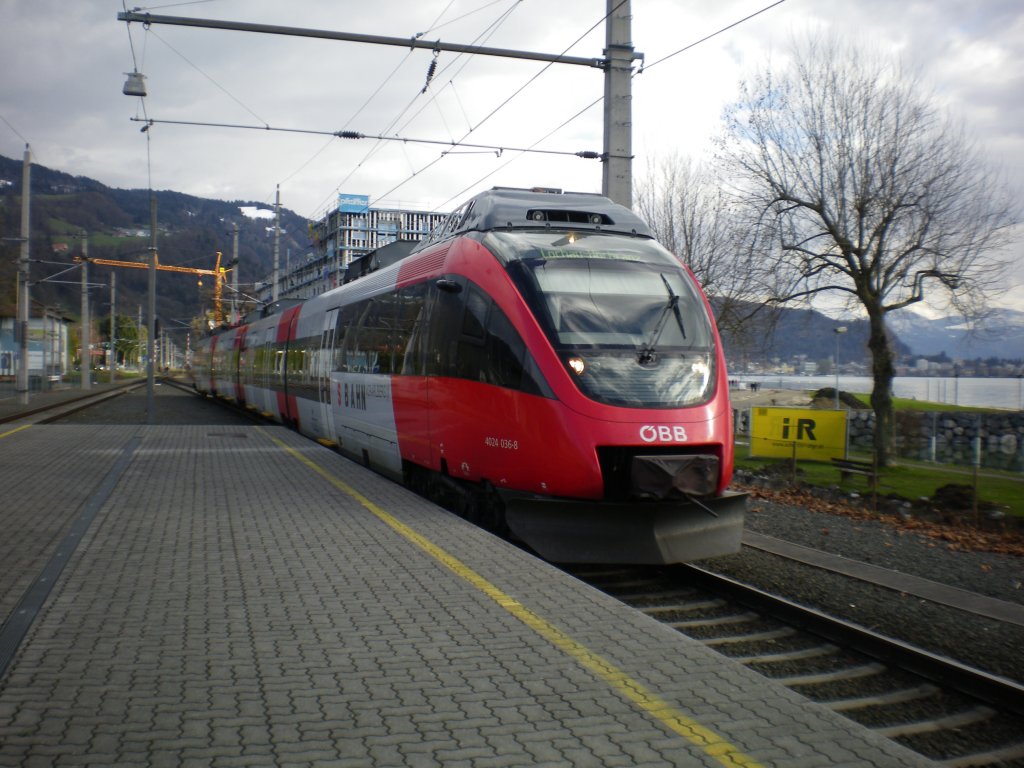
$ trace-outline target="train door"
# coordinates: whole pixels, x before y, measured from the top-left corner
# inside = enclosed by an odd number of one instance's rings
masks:
[[[295,390],[304,382],[306,374],[305,363],[305,352],[297,342],[296,333],[301,306],[297,306],[285,312],[277,329],[276,344],[281,367],[278,388],[276,393],[278,410],[284,423],[290,423],[299,429],[299,413]]]
[[[333,416],[331,397],[332,393],[331,376],[334,358],[335,336],[339,309],[334,309],[325,312],[319,352],[317,356],[317,367],[315,371],[317,383],[319,406],[318,410],[322,428],[322,436],[332,441],[337,440]]]
[[[234,341],[231,362],[232,376],[235,383],[235,403],[243,407],[246,403],[244,372],[244,353],[245,347],[247,326],[240,326],[237,331],[237,335]]]

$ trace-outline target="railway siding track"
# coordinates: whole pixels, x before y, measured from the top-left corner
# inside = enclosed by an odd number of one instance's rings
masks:
[[[688,565],[669,568],[639,568],[596,566],[570,569],[576,576],[654,618],[851,719],[857,721],[947,767],[992,766],[1019,768],[1024,766],[1024,685],[980,670],[737,581],[704,568]],[[1011,620],[1018,618],[1015,605],[1003,606],[977,601],[982,611],[1008,614]],[[933,583],[922,586],[944,600],[969,599],[962,589],[946,593]],[[885,582],[885,569],[869,569],[871,583]],[[803,552],[820,566],[832,556]],[[849,560],[842,570],[857,571],[857,564]]]
[[[25,423],[45,423],[93,406],[146,386],[146,380],[135,380],[112,385],[103,386],[94,391],[84,390],[61,390],[34,396],[27,408],[13,407],[6,413],[0,408],[0,424]]]

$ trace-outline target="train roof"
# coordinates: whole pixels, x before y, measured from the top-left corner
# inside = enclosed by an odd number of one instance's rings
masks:
[[[422,241],[419,247],[467,232],[543,228],[599,231],[645,237],[654,237],[647,225],[629,209],[601,195],[588,193],[563,192],[559,190],[545,190],[496,187],[477,195],[450,214],[429,237]]]

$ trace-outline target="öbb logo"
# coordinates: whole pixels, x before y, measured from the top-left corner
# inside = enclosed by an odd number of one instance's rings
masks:
[[[641,440],[647,443],[661,442],[666,443],[673,442],[686,442],[688,438],[684,425],[645,425],[640,428],[639,433]]]

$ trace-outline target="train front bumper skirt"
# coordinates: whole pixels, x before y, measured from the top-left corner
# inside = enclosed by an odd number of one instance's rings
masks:
[[[569,563],[607,563],[666,564],[692,561],[734,553],[739,551],[747,502],[747,494],[727,492],[721,496],[694,501],[680,500],[621,502],[592,502],[523,497],[505,499],[506,521],[512,533],[548,561]]]

